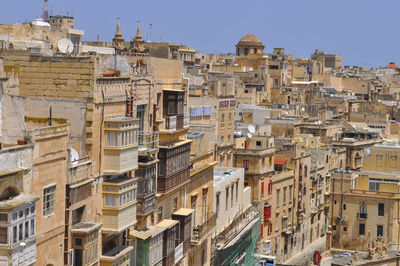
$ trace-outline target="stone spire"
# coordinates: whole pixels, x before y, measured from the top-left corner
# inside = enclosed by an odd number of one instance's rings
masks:
[[[118,21],[115,35],[113,39],[113,47],[115,47],[119,49],[123,49],[124,47],[124,39],[122,38],[122,34],[120,28],[120,21],[118,17]]]
[[[118,21],[115,35],[114,39],[122,39],[122,34],[120,28],[120,19],[118,19]]]
[[[136,35],[135,40],[140,41],[142,40],[142,38],[140,26],[140,22],[138,22],[137,32]]]

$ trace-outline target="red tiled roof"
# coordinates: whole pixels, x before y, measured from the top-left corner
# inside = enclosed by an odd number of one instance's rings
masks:
[[[284,165],[287,161],[287,159],[285,158],[279,158],[275,157],[274,160],[274,165]]]
[[[395,69],[400,70],[400,67],[395,64],[394,62],[390,62],[386,67],[385,65],[385,69]]]

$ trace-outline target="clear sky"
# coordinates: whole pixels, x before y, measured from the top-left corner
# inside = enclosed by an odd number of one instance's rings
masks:
[[[108,0],[49,0],[49,13],[58,14],[73,10],[76,28],[85,30],[84,40],[96,40],[98,33],[102,41],[111,41],[115,31],[117,18],[121,18],[121,30],[126,41],[134,37],[138,20],[142,21],[142,36],[148,40],[149,24],[153,22],[152,41],[178,42],[207,53],[234,53],[236,44],[243,35],[252,33],[259,37],[266,47],[266,52],[271,52],[273,47],[284,47],[286,52],[298,57],[308,57],[317,49],[343,55],[344,64],[374,67],[383,66],[392,61],[400,65],[400,0],[259,0],[253,1],[245,0]],[[1,0],[0,13],[0,23],[16,23],[40,17],[42,12],[43,0]]]

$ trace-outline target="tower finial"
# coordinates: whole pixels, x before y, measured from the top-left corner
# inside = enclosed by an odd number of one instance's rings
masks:
[[[42,17],[45,22],[48,22],[49,21],[48,10],[48,0],[44,0],[44,4],[43,13]]]

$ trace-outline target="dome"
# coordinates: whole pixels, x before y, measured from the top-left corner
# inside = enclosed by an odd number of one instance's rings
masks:
[[[385,69],[395,69],[400,70],[400,67],[395,64],[394,62],[390,62],[386,67],[385,65]]]
[[[51,25],[47,22],[46,22],[42,19],[40,18],[35,19],[32,23],[32,24],[36,26],[47,27],[51,27]]]
[[[242,45],[259,46],[264,46],[260,40],[255,35],[251,34],[248,34],[243,37],[243,39],[242,37],[238,43],[238,45]]]

